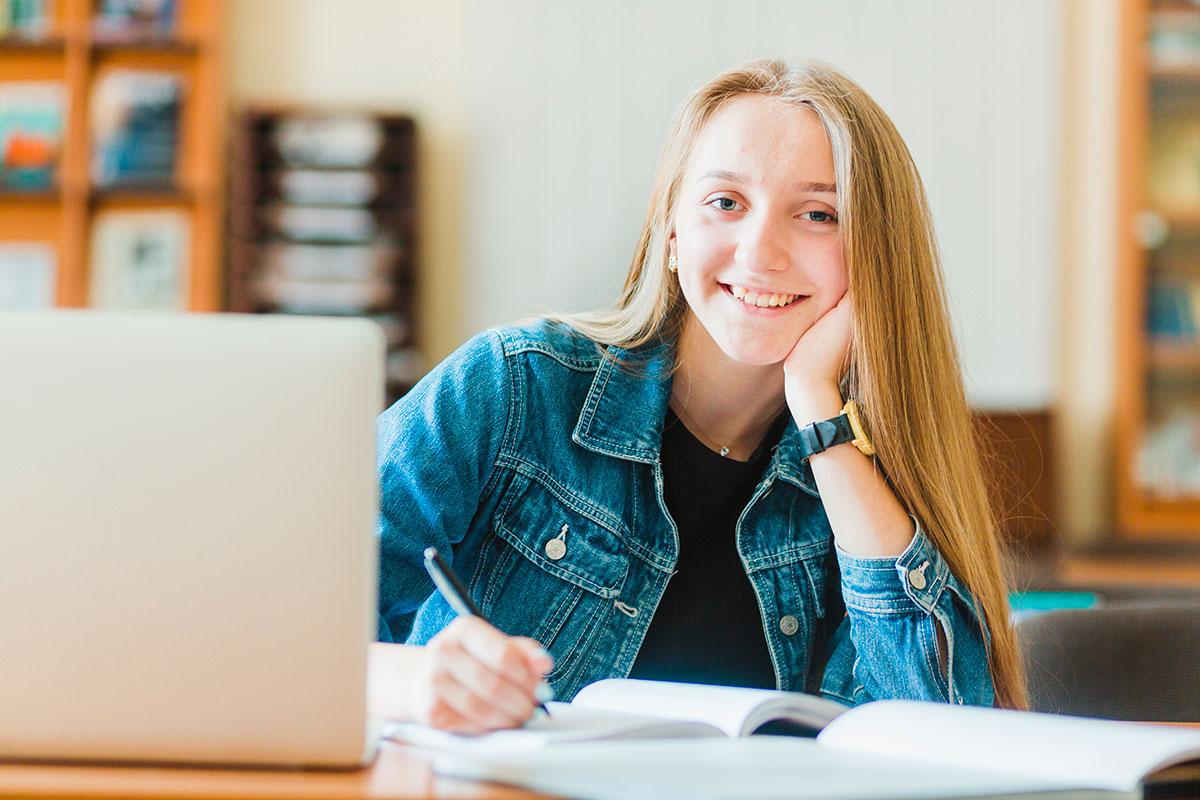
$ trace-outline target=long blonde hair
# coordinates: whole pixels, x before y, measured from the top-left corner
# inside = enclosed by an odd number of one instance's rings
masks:
[[[667,266],[668,242],[685,162],[700,129],[730,98],[759,93],[810,109],[818,115],[830,140],[835,165],[839,222],[849,288],[856,304],[846,391],[865,407],[883,471],[901,503],[917,517],[953,572],[972,592],[988,632],[988,657],[998,706],[1025,708],[1025,685],[1016,640],[1008,618],[1007,586],[1001,570],[996,520],[988,500],[947,309],[939,255],[924,189],[911,155],[890,119],[863,89],[831,66],[814,60],[790,64],[763,59],[726,71],[692,92],[677,112],[658,169],[646,215],[622,295],[612,309],[560,317],[597,343],[629,348],[659,337],[677,337],[687,314],[686,302]]]

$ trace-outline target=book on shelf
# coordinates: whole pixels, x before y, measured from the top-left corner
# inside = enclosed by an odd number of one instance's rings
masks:
[[[1157,116],[1152,122],[1150,132],[1147,193],[1151,207],[1169,212],[1200,208],[1200,126],[1192,114],[1170,114]]]
[[[0,310],[30,310],[54,307],[57,266],[57,253],[52,244],[44,242],[1,242],[0,247]]]
[[[98,79],[92,91],[90,115],[93,141],[91,172],[94,185],[103,188],[171,185],[175,178],[179,133],[179,119],[185,86],[183,74],[173,72],[117,69],[108,71]]]
[[[1200,15],[1194,10],[1181,9],[1172,11],[1159,11],[1150,15],[1149,24],[1148,51],[1152,65],[1160,69],[1183,69],[1200,67]]]
[[[89,283],[89,305],[99,308],[181,310],[187,308],[190,267],[190,227],[187,216],[181,211],[107,211],[98,216],[93,227]]]
[[[381,242],[362,244],[315,244],[273,241],[262,246],[258,253],[258,263],[266,273],[294,280],[333,281],[363,281],[382,278],[390,279],[395,276],[402,253],[400,248]]]
[[[295,242],[368,245],[379,240],[380,232],[376,217],[369,208],[355,207],[295,205],[280,203],[263,209],[263,219],[273,232],[287,240]]]
[[[1186,306],[1181,302],[1184,298],[1174,287],[1158,284],[1150,286],[1146,309],[1146,330],[1152,340],[1175,340],[1186,336],[1186,327],[1190,321],[1187,315],[1180,312],[1186,311]]]
[[[393,302],[396,286],[387,280],[348,281],[324,281],[292,279],[269,273],[264,273],[252,281],[252,288],[258,301],[276,311],[298,314],[334,315],[364,314],[389,305]]]
[[[30,39],[39,39],[47,36],[51,29],[51,0],[0,0],[0,37],[13,36]]]
[[[0,81],[0,187],[12,190],[45,190],[53,187],[60,157],[64,123],[64,87],[59,81]]]
[[[288,203],[301,204],[347,206],[362,206],[373,202],[380,196],[380,176],[368,170],[296,169],[281,170],[275,177],[277,189],[282,199]]]
[[[1145,781],[1165,780],[1169,775],[1200,778],[1200,730],[913,701],[877,701],[850,708],[816,697],[797,693],[615,679],[586,686],[571,703],[548,703],[549,717],[539,715],[523,729],[476,736],[456,736],[411,725],[396,725],[391,737],[436,749],[435,772],[510,783],[553,795],[587,798],[649,797],[734,798],[875,798],[1044,796],[1049,797],[1139,797]],[[769,720],[787,719],[816,731],[813,738],[750,735]]]
[[[276,150],[285,164],[291,167],[319,168],[362,169],[376,160],[384,146],[385,132],[381,121],[369,115],[345,114],[300,114],[280,119],[275,126],[273,137]]]
[[[1152,341],[1170,343],[1200,343],[1200,281],[1190,282],[1174,281],[1153,283],[1150,287],[1147,306],[1146,329]]]
[[[96,31],[101,37],[111,39],[132,39],[161,38],[171,34],[175,26],[176,6],[175,0],[98,0],[94,22]]]
[[[1183,403],[1168,411],[1162,418],[1149,422],[1135,459],[1134,470],[1136,482],[1144,490],[1158,498],[1168,500],[1188,499],[1195,500],[1200,499],[1200,408]]]

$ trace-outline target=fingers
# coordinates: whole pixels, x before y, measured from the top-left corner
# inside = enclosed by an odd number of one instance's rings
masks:
[[[802,384],[813,383],[836,383],[844,369],[844,364],[851,342],[853,323],[853,303],[850,294],[846,291],[836,304],[821,315],[799,338],[784,363],[785,373]]]
[[[544,673],[552,667],[552,660],[534,641],[506,636],[479,618],[466,617],[456,620],[427,644],[427,674],[422,682],[427,701],[417,716],[431,726],[463,733],[473,733],[521,725],[532,715],[537,705],[535,691]]]
[[[849,333],[853,311],[853,301],[848,291],[841,296],[838,302],[820,317],[815,325],[827,320],[826,327],[836,328],[836,334]]]
[[[511,647],[506,648],[499,664],[481,661],[458,642],[449,646],[462,652],[451,652],[443,676],[458,686],[453,687],[452,694],[456,710],[484,727],[509,727],[521,724],[533,714],[536,703],[532,693],[535,682],[528,679],[523,660],[511,652]],[[512,674],[520,672],[522,680],[514,680]]]
[[[515,685],[529,685],[530,692],[545,672],[538,668],[535,653],[542,649],[532,640],[507,636],[477,617],[465,617],[455,621],[450,627],[458,627],[464,633],[456,639],[475,660],[490,667],[502,677]]]
[[[537,676],[540,684],[541,679],[553,669],[554,664],[552,656],[535,640],[523,637],[517,637],[512,639],[520,649],[526,661],[527,667]]]

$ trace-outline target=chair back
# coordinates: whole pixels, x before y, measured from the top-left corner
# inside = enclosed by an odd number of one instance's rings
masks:
[[[1172,722],[1200,722],[1200,599],[1192,600],[1145,600],[1105,603],[1092,608],[1058,610],[1035,614],[1018,623],[1017,632],[1028,676],[1031,710],[1121,720]]]

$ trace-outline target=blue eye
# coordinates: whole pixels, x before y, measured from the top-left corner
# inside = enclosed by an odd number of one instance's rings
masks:
[[[709,204],[721,211],[733,211],[738,209],[739,205],[734,199],[727,197],[719,197],[710,201]]]
[[[803,214],[801,216],[814,222],[823,223],[835,223],[838,221],[836,216],[828,212],[822,211],[811,211]]]

